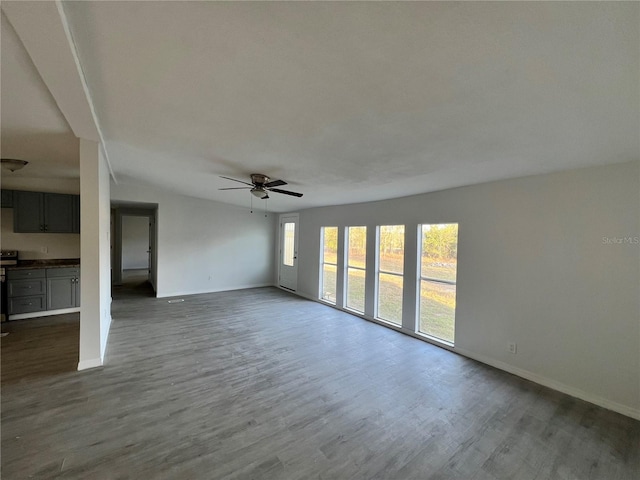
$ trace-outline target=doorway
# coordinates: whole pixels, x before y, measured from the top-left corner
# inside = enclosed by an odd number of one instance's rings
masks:
[[[115,293],[124,293],[128,295],[155,296],[157,281],[157,205],[120,204],[112,206],[113,220],[114,227],[112,241],[112,281]]]
[[[122,259],[122,283],[129,283],[132,281],[149,281],[151,268],[150,255],[151,249],[150,226],[151,222],[150,218],[145,216],[122,215],[122,243],[121,247]]]

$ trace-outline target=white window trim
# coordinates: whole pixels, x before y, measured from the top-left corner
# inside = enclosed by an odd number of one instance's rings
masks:
[[[380,239],[381,227],[392,226],[400,226],[398,225],[377,225],[376,228],[375,262],[375,278],[374,319],[399,329],[402,329],[402,317],[399,324],[391,320],[386,319],[379,317],[379,291],[380,273],[398,276],[403,279],[403,293],[404,291],[404,273],[393,272],[380,269]],[[401,225],[405,227],[405,239],[403,239],[403,261],[405,256],[404,248],[406,236],[406,225]],[[402,312],[404,312],[404,305],[402,305]]]
[[[459,227],[459,222],[442,222],[440,223],[424,223],[418,224],[417,259],[417,276],[418,280],[416,284],[416,311],[414,333],[419,336],[433,343],[440,344],[451,348],[455,348],[455,343],[420,331],[421,310],[420,306],[421,300],[422,281],[426,281],[456,286],[457,291],[457,281],[451,281],[422,276],[422,229],[424,225],[436,225],[457,224]],[[455,327],[455,313],[454,315],[454,329]]]
[[[320,257],[319,272],[319,288],[318,297],[319,301],[326,303],[333,306],[337,305],[337,288],[338,266],[338,258],[336,254],[336,264],[324,261],[324,237],[326,228],[336,228],[339,235],[339,228],[336,226],[327,225],[329,226],[321,226],[320,245],[320,252],[319,259]],[[323,291],[324,283],[324,265],[330,265],[336,267],[336,301],[332,301],[323,297],[324,293]]]
[[[366,261],[364,267],[349,266],[349,237],[350,239],[349,230],[351,228],[365,228],[365,255],[369,255],[368,246],[366,243],[366,234],[368,230],[366,225],[353,225],[345,227],[345,249],[344,257],[345,255],[344,282],[344,308],[349,311],[353,312],[360,315],[364,315],[366,307],[366,274],[367,276]],[[364,272],[365,284],[365,296],[363,300],[363,311],[348,306],[348,303],[349,269],[359,270]]]

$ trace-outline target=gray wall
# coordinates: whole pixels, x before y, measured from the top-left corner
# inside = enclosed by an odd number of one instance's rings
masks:
[[[162,297],[220,291],[268,285],[273,285],[275,262],[273,253],[275,249],[276,227],[275,215],[270,214],[266,219],[262,213],[250,214],[249,209],[172,193],[166,190],[133,185],[111,184],[111,201],[152,203],[158,205],[157,237],[157,296]]]
[[[148,253],[149,245],[149,218],[137,216],[122,216],[122,269],[145,269],[149,267],[149,257]]]
[[[403,329],[412,334],[415,315],[417,263],[417,226],[422,223],[459,222],[458,276],[455,351],[626,414],[640,418],[640,245],[636,244],[640,231],[640,162],[634,162],[503,181],[386,201],[305,210],[300,212],[298,293],[311,298],[318,298],[320,226],[366,225],[371,231],[379,224],[406,224],[405,295]],[[608,239],[632,237],[631,243],[608,243]],[[507,343],[518,342],[517,354],[508,354]],[[367,294],[370,300],[374,292],[369,288]]]

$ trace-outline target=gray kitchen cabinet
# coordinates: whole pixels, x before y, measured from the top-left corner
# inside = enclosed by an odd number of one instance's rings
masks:
[[[65,194],[60,194],[44,193],[44,231],[50,233],[73,233],[74,222],[73,217],[74,212],[73,203],[73,195]]]
[[[73,195],[73,233],[80,233],[80,195]]]
[[[0,204],[1,208],[13,208],[13,190],[2,189],[1,192],[1,197]]]
[[[14,232],[19,233],[79,233],[79,196],[75,195],[37,192],[16,191],[14,195]]]
[[[46,310],[46,290],[45,269],[30,269],[28,270],[8,270],[7,275],[7,285],[8,311],[9,315],[15,314],[36,312]]]
[[[9,315],[12,315],[37,312],[46,310],[45,299],[45,295],[40,295],[38,296],[26,296],[22,297],[8,298],[8,311]]]
[[[47,269],[46,277],[47,299],[47,310],[52,310],[79,307],[80,303],[80,285],[79,281],[80,275],[80,269],[75,267],[70,267],[66,268],[53,268]]]
[[[33,278],[35,279],[15,280],[10,280],[8,286],[8,297],[39,295],[46,294],[45,278]]]
[[[20,280],[38,278],[45,278],[46,274],[45,268],[43,266],[42,268],[14,269],[9,268],[7,272],[7,280]]]
[[[52,267],[48,268],[7,269],[8,312],[10,315],[80,307],[80,267]]]
[[[16,191],[14,194],[14,232],[21,233],[38,233],[44,231],[44,198],[42,193],[38,192]]]

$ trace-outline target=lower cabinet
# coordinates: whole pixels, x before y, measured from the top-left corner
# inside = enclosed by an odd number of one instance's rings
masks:
[[[37,296],[26,296],[22,297],[8,298],[8,306],[9,314],[33,313],[46,310],[45,299],[45,295],[41,295]]]
[[[45,269],[39,268],[40,269],[17,270],[8,270],[7,277],[8,315],[12,314],[31,313],[46,310],[46,288]]]
[[[12,270],[7,271],[8,283],[8,314],[12,315],[50,310],[55,310],[80,307],[80,267],[59,267],[57,268],[47,268]]]
[[[56,268],[54,269],[47,269],[46,281],[47,295],[47,310],[52,310],[79,307],[80,303],[79,278],[80,273],[78,268]]]

